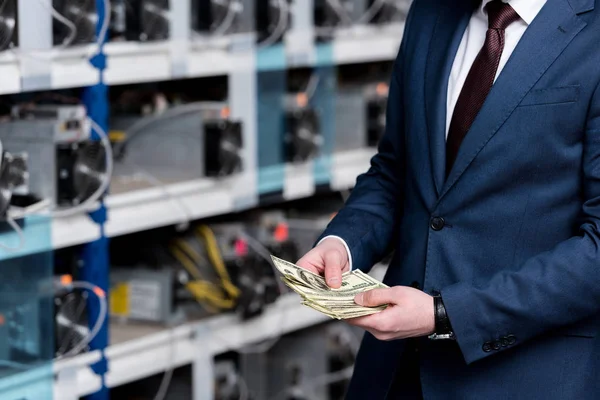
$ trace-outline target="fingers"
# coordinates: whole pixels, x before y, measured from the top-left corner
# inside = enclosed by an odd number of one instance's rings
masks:
[[[328,249],[323,256],[325,268],[325,279],[328,285],[332,288],[336,289],[341,287],[342,273],[342,269],[345,263],[344,264],[343,254],[339,250],[335,249]]]
[[[383,318],[378,314],[373,315],[351,319],[346,320],[347,323],[367,331],[380,340],[387,340],[385,339],[389,334],[382,329],[386,323],[385,318]]]
[[[300,267],[316,274],[321,274],[322,269],[317,261],[320,261],[320,257],[314,253],[313,254],[314,250],[313,250],[300,259],[296,264]]]
[[[387,341],[395,339],[396,335],[392,328],[392,322],[393,315],[385,310],[380,313],[368,316],[345,320],[349,324],[363,329],[372,334],[377,340]]]
[[[327,283],[331,288],[341,288],[342,274],[348,267],[348,255],[345,247],[342,242],[337,239],[327,239],[309,252],[297,262],[298,266],[314,273],[324,275]]]
[[[374,307],[387,304],[396,304],[397,300],[396,301],[397,294],[395,288],[386,288],[384,289],[376,289],[358,294],[355,298],[356,304],[367,307]]]

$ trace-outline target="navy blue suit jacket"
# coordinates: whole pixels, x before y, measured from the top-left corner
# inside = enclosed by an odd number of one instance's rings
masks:
[[[445,124],[447,85],[452,62],[475,5],[474,1],[416,0],[411,10],[391,81],[386,133],[368,172],[360,177],[346,205],[323,235],[338,235],[347,241],[355,268],[367,271],[391,249],[396,251],[384,281],[389,285],[410,285],[417,281],[426,293],[441,292],[458,342],[434,343],[421,338],[421,379],[425,399],[600,399],[600,105],[600,6],[593,0],[549,0],[527,30],[498,79],[464,141],[450,175],[445,179]],[[366,334],[347,398],[372,400],[385,398],[405,342],[382,342]],[[432,229],[433,217],[445,218],[442,230]]]

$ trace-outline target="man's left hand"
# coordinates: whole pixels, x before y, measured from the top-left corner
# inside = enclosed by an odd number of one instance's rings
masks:
[[[389,304],[387,308],[381,312],[373,315],[347,320],[351,325],[360,327],[368,331],[378,339],[386,341],[431,335],[435,330],[434,304],[433,297],[421,291],[408,287],[398,286],[393,288],[377,289],[362,293],[355,297],[355,302],[360,305],[370,307]]]

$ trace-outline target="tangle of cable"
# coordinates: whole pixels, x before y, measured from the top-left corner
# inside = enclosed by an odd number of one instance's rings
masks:
[[[239,289],[233,284],[221,255],[215,236],[211,229],[206,226],[200,226],[194,230],[196,238],[204,245],[210,262],[219,278],[220,282],[216,284],[207,280],[202,276],[199,266],[205,264],[206,262],[194,247],[182,239],[177,239],[168,247],[174,258],[182,265],[193,279],[186,284],[186,288],[194,297],[198,303],[210,313],[214,314],[224,310],[230,310],[236,307],[238,299],[241,293]]]

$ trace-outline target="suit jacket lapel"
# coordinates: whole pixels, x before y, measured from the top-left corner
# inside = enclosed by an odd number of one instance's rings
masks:
[[[445,176],[445,138],[448,82],[453,62],[465,30],[475,7],[472,1],[459,1],[457,2],[445,2],[443,6],[439,6],[438,18],[431,38],[426,67],[425,86],[425,103],[427,119],[430,156],[432,171],[437,194],[441,192]]]
[[[586,26],[585,22],[577,16],[566,0],[549,0],[532,23],[528,28],[494,85],[477,117],[462,144],[453,167],[438,199],[438,203],[459,179],[471,163],[488,142],[497,132],[525,96],[578,33]]]

